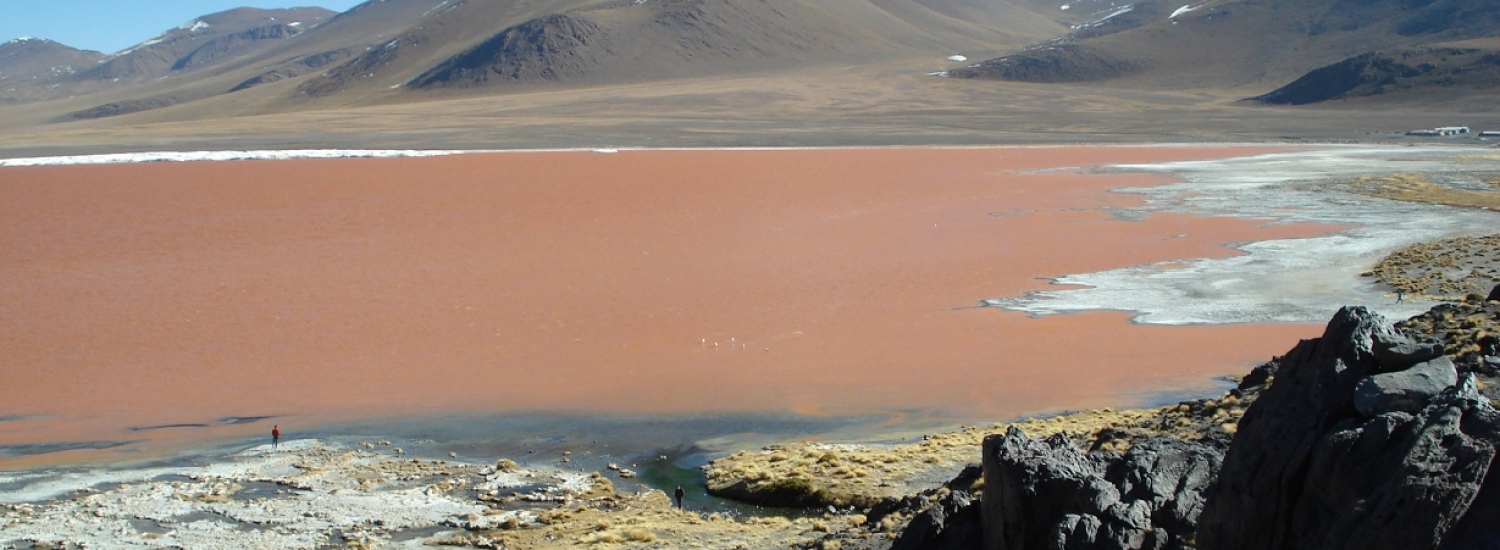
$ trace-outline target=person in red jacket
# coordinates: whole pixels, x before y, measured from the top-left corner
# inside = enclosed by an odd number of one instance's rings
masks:
[[[273,451],[278,447],[279,440],[281,433],[278,425],[273,425],[273,428],[271,432],[273,444]]]

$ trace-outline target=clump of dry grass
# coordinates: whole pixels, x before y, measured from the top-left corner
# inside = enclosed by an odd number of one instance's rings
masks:
[[[1410,174],[1370,176],[1360,178],[1349,185],[1354,191],[1366,195],[1403,201],[1500,210],[1500,190],[1493,191],[1462,189],[1443,186],[1432,182],[1423,176]]]
[[[1500,284],[1500,234],[1478,237],[1462,237],[1414,244],[1390,253],[1365,274],[1415,298],[1455,301],[1482,299],[1495,285]]]
[[[826,533],[815,530],[814,521],[823,521],[828,526],[852,524],[852,516],[829,514],[822,519],[777,517],[777,516],[737,518],[717,513],[701,515],[697,513],[677,509],[665,493],[653,490],[637,494],[617,494],[584,500],[537,513],[537,523],[522,528],[470,534],[438,543],[463,546],[478,541],[493,541],[494,547],[525,548],[589,547],[610,549],[689,548],[730,550],[738,548],[815,548]]]
[[[1084,449],[1122,451],[1144,438],[1165,435],[1197,440],[1211,433],[1227,441],[1249,401],[1232,392],[1221,397],[1150,409],[1118,411],[1106,408],[985,427],[967,427],[951,432],[930,434],[913,443],[872,445],[803,443],[773,445],[758,451],[742,451],[710,463],[704,468],[709,492],[743,501],[784,506],[870,506],[883,500],[914,493],[951,478],[966,465],[978,460],[985,436],[1002,434],[1013,424],[1036,438],[1063,433]]]

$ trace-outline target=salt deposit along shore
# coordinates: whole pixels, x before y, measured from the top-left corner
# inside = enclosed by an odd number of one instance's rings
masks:
[[[668,189],[693,196],[686,201],[648,178],[617,183],[635,194],[598,183],[653,166],[655,152],[625,151],[613,156],[562,152],[540,164],[467,162],[469,155],[437,159],[361,160],[357,163],[415,163],[399,171],[394,164],[367,171],[341,160],[248,163],[244,175],[188,170],[214,184],[165,184],[176,170],[72,173],[65,169],[28,178],[107,194],[94,206],[62,191],[47,196],[39,182],[19,186],[20,195],[51,207],[11,218],[61,231],[51,244],[75,247],[42,255],[42,243],[5,236],[41,258],[3,276],[7,297],[20,297],[17,273],[57,278],[23,290],[110,306],[68,310],[101,317],[81,324],[118,331],[85,340],[129,356],[194,360],[212,367],[207,381],[185,376],[113,379],[123,387],[82,386],[96,398],[126,400],[125,406],[67,401],[61,392],[50,396],[78,409],[1,410],[0,434],[13,450],[60,441],[37,435],[65,434],[69,441],[135,440],[102,453],[69,452],[23,458],[14,464],[82,457],[107,461],[151,455],[178,442],[261,434],[272,417],[312,422],[379,407],[358,392],[373,393],[412,414],[440,410],[485,411],[488,399],[526,410],[514,377],[494,376],[494,364],[454,350],[484,341],[471,333],[455,338],[466,322],[495,325],[504,315],[467,313],[516,294],[484,296],[490,285],[518,284],[543,291],[564,313],[509,326],[544,345],[527,356],[534,362],[548,351],[563,355],[544,372],[545,380],[518,381],[527,391],[558,384],[598,383],[566,363],[591,358],[629,376],[608,380],[637,400],[636,405],[600,389],[549,394],[581,410],[673,412],[692,408],[640,406],[643,399],[702,409],[701,391],[751,410],[784,407],[823,414],[881,410],[873,400],[851,402],[837,390],[864,393],[921,411],[960,400],[970,417],[1006,418],[1026,412],[1137,401],[1147,392],[1202,385],[1211,376],[1242,372],[1318,328],[1300,324],[1158,326],[1128,323],[1131,313],[1094,313],[1036,318],[992,308],[972,308],[982,296],[1040,296],[1049,279],[1134,265],[1237,256],[1222,244],[1311,237],[1353,228],[1337,216],[1318,219],[1242,212],[1246,219],[1205,218],[1188,209],[1109,189],[1157,190],[1166,180],[1135,175],[1164,160],[1297,154],[1271,150],[1117,148],[882,152],[878,159],[858,151],[819,151],[837,159],[781,157],[799,170],[734,179],[769,164],[764,156],[738,159],[718,154],[650,172],[663,179],[683,178]],[[521,462],[539,494],[561,495],[570,505],[527,512],[522,496],[484,485],[509,468],[490,455],[452,460],[400,456],[391,445],[304,441],[277,458],[256,446],[213,454],[209,464],[163,463],[135,468],[21,470],[0,476],[0,491],[7,501],[4,534],[20,540],[93,540],[95,546],[170,545],[179,540],[208,541],[214,532],[226,547],[301,547],[309,541],[417,547],[425,539],[493,547],[482,534],[511,521],[554,526],[510,538],[511,547],[549,547],[612,543],[666,544],[678,540],[704,547],[808,542],[858,524],[865,518],[852,509],[801,520],[766,519],[725,522],[706,513],[675,513],[664,495],[633,486],[631,465],[580,473],[566,455]],[[629,323],[660,323],[674,313],[713,326],[748,319],[764,326],[786,328],[788,317],[830,349],[799,345],[800,337],[772,340],[792,366],[723,355],[725,344],[763,345],[754,331],[726,330],[720,339],[690,338],[679,322],[653,325],[670,338],[628,329]],[[344,358],[380,322],[386,337],[418,335],[397,345],[380,340],[380,351],[392,352],[455,385],[425,389],[391,360],[381,368],[319,373],[316,361],[299,360],[290,368],[271,364],[261,346],[271,341],[291,343],[277,357]],[[572,348],[614,342],[595,330],[566,329],[570,323],[588,325],[592,320],[655,343],[685,338],[688,367],[715,371],[704,380],[658,366],[620,344],[591,355]],[[565,193],[528,193],[493,181],[525,181],[536,187],[568,187],[552,170],[605,158],[632,160],[624,166],[604,164],[583,171],[593,183]],[[909,482],[936,481],[962,465],[958,452],[910,457],[930,474],[878,474],[893,489]],[[123,213],[91,225],[35,213],[65,212],[110,213],[104,202],[131,200],[145,218],[133,227]],[[255,316],[300,313],[303,330],[334,326],[347,330],[288,339],[289,331],[267,331]],[[1233,294],[1187,293],[1167,317],[1205,311]],[[685,296],[660,308],[632,297],[652,278],[679,278],[668,292],[655,290],[650,299]],[[91,350],[57,348],[29,356],[69,366],[74,375]],[[298,189],[284,181],[299,172],[318,172],[321,189]],[[228,298],[226,290],[253,290],[276,308]],[[638,216],[643,210],[669,213],[661,218],[729,222],[676,225]],[[245,378],[225,378],[236,368],[250,368],[273,383],[244,385]],[[431,514],[382,518],[392,500]],[[145,511],[159,496],[193,504],[157,513]],[[800,246],[805,262],[788,262],[777,233]],[[182,268],[191,273],[168,280],[186,288],[165,289],[149,279]],[[524,256],[514,263],[484,257],[488,246]],[[818,187],[833,174],[853,176],[853,185],[833,189]],[[193,392],[245,411],[195,406]],[[491,276],[468,280],[488,271],[524,276],[528,265],[549,279]],[[346,302],[360,295],[380,295],[379,307],[352,307]],[[173,341],[120,346],[159,332],[171,332]],[[1095,301],[1095,309],[1143,311],[1125,302]],[[325,400],[294,396],[308,385],[323,385]],[[591,270],[635,278],[632,285],[580,273]],[[201,314],[206,305],[237,312],[232,320]],[[647,243],[689,244],[687,258]],[[108,178],[136,189],[100,189],[95,178]],[[787,388],[805,390],[796,400],[777,400],[773,394]],[[1384,298],[1378,288],[1362,288],[1358,297],[1372,302]],[[549,245],[530,252],[513,246],[535,238]],[[116,318],[109,313],[128,303],[139,307],[132,315]],[[482,204],[470,202],[496,187],[506,191]],[[456,175],[462,184],[431,176],[440,160],[443,174]],[[561,254],[576,247],[609,261]],[[518,507],[493,506],[484,498],[511,498]],[[688,308],[700,300],[732,311]],[[251,360],[235,364],[228,351],[249,353]],[[258,517],[236,506],[278,510]],[[213,342],[208,352],[176,342]],[[28,324],[17,343],[40,335]],[[184,315],[164,328],[138,326],[170,319]],[[215,341],[210,334],[234,334],[238,342]],[[132,398],[130,392],[144,392],[164,404]],[[117,413],[125,420],[112,426],[99,418]],[[100,237],[114,248],[76,242]],[[802,170],[822,176],[814,181],[796,179]],[[612,479],[628,489],[618,492],[600,479]],[[714,193],[688,183],[713,181]],[[133,302],[124,295],[145,290],[147,297]],[[427,231],[418,238],[403,234],[415,226]],[[707,284],[714,277],[735,279],[733,284]],[[422,298],[401,300],[392,287]],[[933,236],[917,231],[934,224],[941,229]],[[241,271],[210,267],[227,260]],[[415,395],[375,389],[395,385]],[[892,375],[908,387],[885,387]],[[281,163],[296,164],[298,170],[276,171]],[[841,447],[811,450],[824,457]],[[1046,364],[1045,376],[1025,369]],[[265,410],[265,402],[279,403],[283,410]],[[349,375],[373,376],[380,386]],[[913,369],[925,376],[899,378]],[[764,380],[752,374],[792,378]],[[953,293],[932,290],[957,285]]]
[[[1211,160],[1111,166],[1105,170],[1124,173],[1170,174],[1183,180],[1173,184],[1118,190],[1146,197],[1138,213],[1172,213],[1267,220],[1276,223],[1347,224],[1346,231],[1310,238],[1268,240],[1235,244],[1244,255],[1153,263],[1100,272],[1068,274],[1055,282],[1080,288],[1036,291],[1021,297],[992,300],[990,304],[1040,314],[1114,309],[1133,312],[1138,322],[1168,324],[1268,322],[1315,322],[1344,304],[1368,305],[1392,315],[1409,316],[1424,311],[1436,302],[1416,294],[1398,304],[1391,288],[1363,275],[1385,255],[1410,244],[1464,236],[1481,236],[1494,231],[1497,212],[1483,208],[1463,208],[1378,196],[1361,187],[1362,179],[1377,176],[1418,176],[1447,189],[1494,189],[1493,174],[1500,172],[1500,154],[1489,148],[1438,148],[1350,146]]]

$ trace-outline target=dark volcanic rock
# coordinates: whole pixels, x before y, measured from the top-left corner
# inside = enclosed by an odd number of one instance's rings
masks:
[[[1363,379],[1356,384],[1353,403],[1357,411],[1368,417],[1395,411],[1414,413],[1426,406],[1429,400],[1457,382],[1457,371],[1451,360],[1441,357],[1414,366],[1404,371],[1376,374]]]
[[[1418,341],[1403,334],[1395,333],[1379,333],[1374,336],[1374,355],[1381,372],[1393,372],[1403,370],[1417,364],[1443,356],[1443,346],[1441,342],[1431,341]]]
[[[1496,285],[1490,292],[1487,297],[1485,301],[1500,301],[1500,285]]]
[[[1481,392],[1494,400],[1500,400],[1500,366],[1488,360],[1487,356],[1500,355],[1500,319],[1500,301],[1467,301],[1463,302],[1439,304],[1427,312],[1396,324],[1397,328],[1406,333],[1433,338],[1443,343],[1445,355],[1452,359],[1460,374],[1472,372],[1481,376]]]
[[[1208,491],[1196,541],[1201,549],[1402,548],[1493,548],[1500,539],[1500,525],[1493,521],[1500,506],[1500,493],[1488,472],[1500,441],[1500,415],[1476,390],[1473,375],[1466,375],[1434,397],[1417,399],[1394,409],[1361,405],[1355,387],[1412,372],[1381,374],[1371,344],[1392,331],[1383,318],[1362,308],[1344,308],[1334,317],[1321,338],[1302,342],[1283,359],[1274,381],[1243,417],[1215,485]],[[1452,364],[1443,358],[1412,368],[1445,371]]]
[[[983,470],[975,465],[966,468],[953,480],[948,483],[949,492],[935,504],[918,513],[891,546],[889,550],[954,550],[971,549],[979,546],[981,541],[980,507],[976,496],[968,490],[981,476]]]
[[[1192,532],[1202,503],[1199,493],[1212,481],[1219,464],[1219,453],[1206,445],[1169,438],[1154,439],[1141,443],[1122,456],[1107,452],[1084,455],[1065,437],[1056,436],[1043,440],[1033,440],[1014,427],[1005,436],[991,436],[984,441],[984,491],[983,496],[984,548],[996,550],[1034,548],[1083,549],[1129,549],[1181,547]]]
[[[1147,503],[1151,512],[1151,524],[1173,533],[1193,533],[1204,504],[1202,490],[1214,480],[1223,460],[1221,454],[1207,447],[1173,439],[1162,438],[1149,440],[1131,448],[1121,460],[1111,465],[1105,477],[1120,488],[1121,498],[1127,501],[1142,501]]]

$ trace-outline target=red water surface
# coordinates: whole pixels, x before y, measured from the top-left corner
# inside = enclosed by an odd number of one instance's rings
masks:
[[[195,437],[269,430],[260,424],[220,427],[222,417],[282,416],[282,424],[424,412],[533,410],[603,412],[791,411],[818,414],[920,410],[1000,420],[1026,412],[1125,403],[1155,389],[1208,386],[1210,376],[1239,373],[1319,331],[1312,325],[1141,326],[1117,312],[1035,318],[975,304],[1049,286],[1046,278],[1160,261],[1236,254],[1224,243],[1318,235],[1329,227],[1161,214],[1136,222],[1112,218],[1106,208],[1136,205],[1140,197],[1108,190],[1163,182],[1147,175],[1090,175],[1074,167],[1224,157],[1271,152],[1272,148],[1038,147],[975,149],[668,151],[492,153],[429,158],[208,162],[0,169],[0,413],[0,444]],[[212,429],[131,431],[127,428],[200,423]]]

